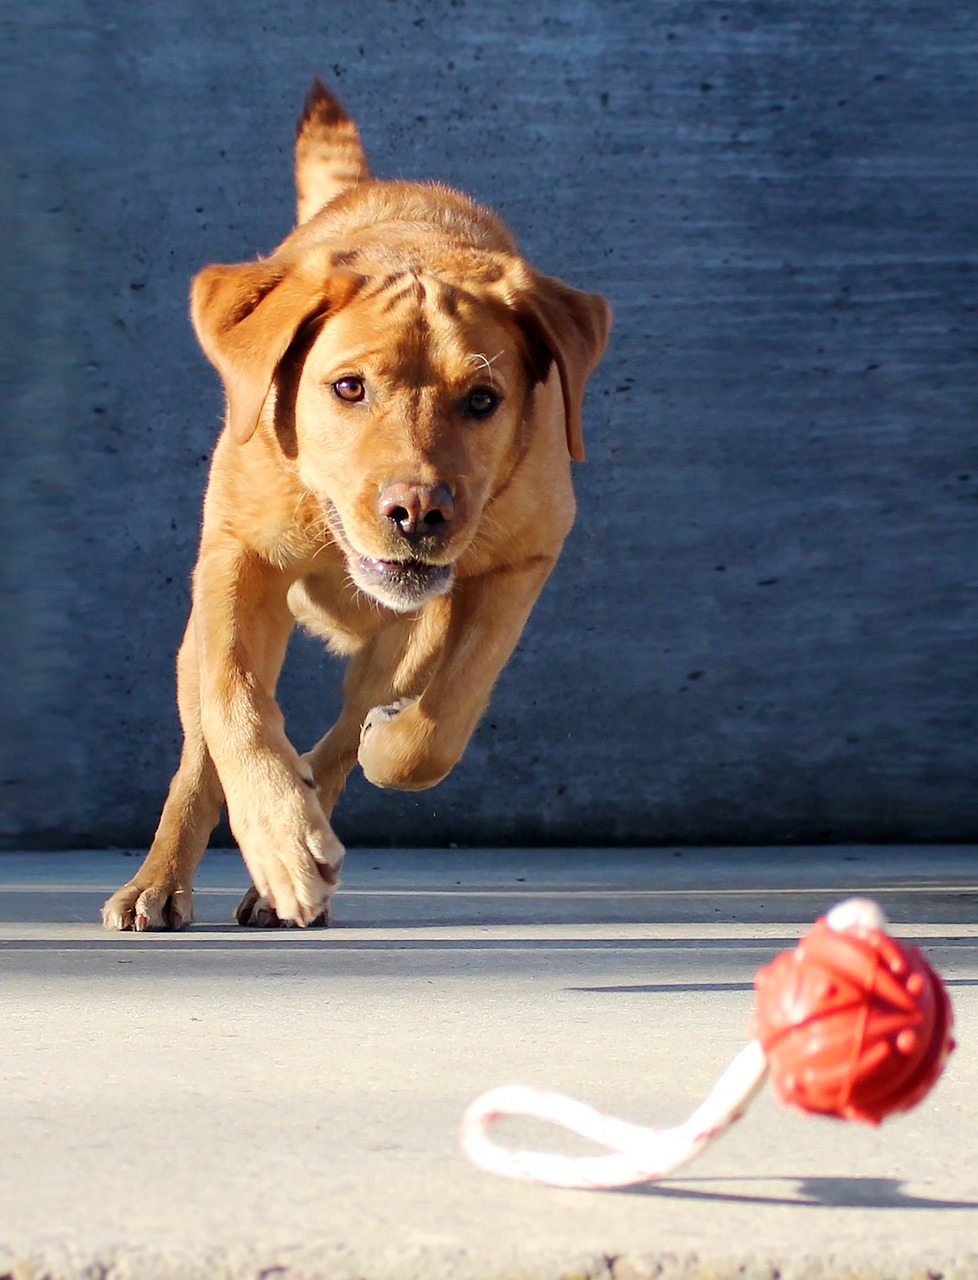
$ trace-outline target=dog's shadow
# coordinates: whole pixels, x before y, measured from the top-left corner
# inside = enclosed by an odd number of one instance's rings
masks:
[[[733,1177],[724,1179],[702,1179],[713,1185],[719,1182],[729,1182],[738,1186],[755,1181],[795,1183],[795,1195],[752,1194],[746,1191],[704,1189],[690,1184],[700,1179],[684,1180],[681,1186],[664,1183],[648,1183],[618,1190],[620,1194],[643,1195],[665,1198],[793,1207],[838,1208],[897,1210],[978,1210],[978,1201],[929,1198],[907,1193],[900,1179],[868,1177],[793,1177],[784,1175],[770,1179]]]

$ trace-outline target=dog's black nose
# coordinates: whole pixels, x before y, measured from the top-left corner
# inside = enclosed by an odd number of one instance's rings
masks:
[[[402,533],[409,536],[441,532],[446,524],[450,523],[454,517],[455,510],[453,497],[448,487],[441,483],[433,485],[402,481],[391,484],[382,491],[379,501],[380,513],[398,527]]]

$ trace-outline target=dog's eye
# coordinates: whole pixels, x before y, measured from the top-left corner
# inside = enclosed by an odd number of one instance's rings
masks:
[[[350,376],[338,380],[332,384],[333,393],[343,401],[351,403],[362,401],[365,396],[365,384],[361,378]]]
[[[497,407],[499,403],[499,396],[491,388],[483,387],[477,387],[470,391],[466,403],[466,411],[472,416],[480,418],[489,416]]]

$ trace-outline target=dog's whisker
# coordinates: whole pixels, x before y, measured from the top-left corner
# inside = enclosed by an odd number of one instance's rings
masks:
[[[485,368],[491,388],[495,389],[495,383],[492,365],[505,353],[501,351],[494,356],[490,358],[481,353],[472,353],[469,357],[469,362],[479,365]]]

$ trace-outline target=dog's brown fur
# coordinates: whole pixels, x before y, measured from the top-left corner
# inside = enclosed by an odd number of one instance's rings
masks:
[[[604,301],[532,271],[499,218],[446,187],[370,180],[356,128],[336,99],[317,80],[307,100],[295,147],[299,226],[267,260],[204,269],[192,283],[192,319],[199,341],[224,381],[228,416],[211,465],[189,625],[178,658],[178,703],[186,741],[153,844],[139,872],[102,908],[105,926],[119,929],[180,928],[192,919],[192,879],[223,804],[255,885],[237,911],[241,924],[324,923],[344,853],[328,819],[354,763],[378,786],[419,789],[437,784],[460,758],[568,533],[574,516],[569,460],[583,456],[580,416],[585,382],[604,350],[610,318]],[[296,620],[349,658],[342,713],[331,731],[304,757],[287,740],[274,692],[289,635]]]

